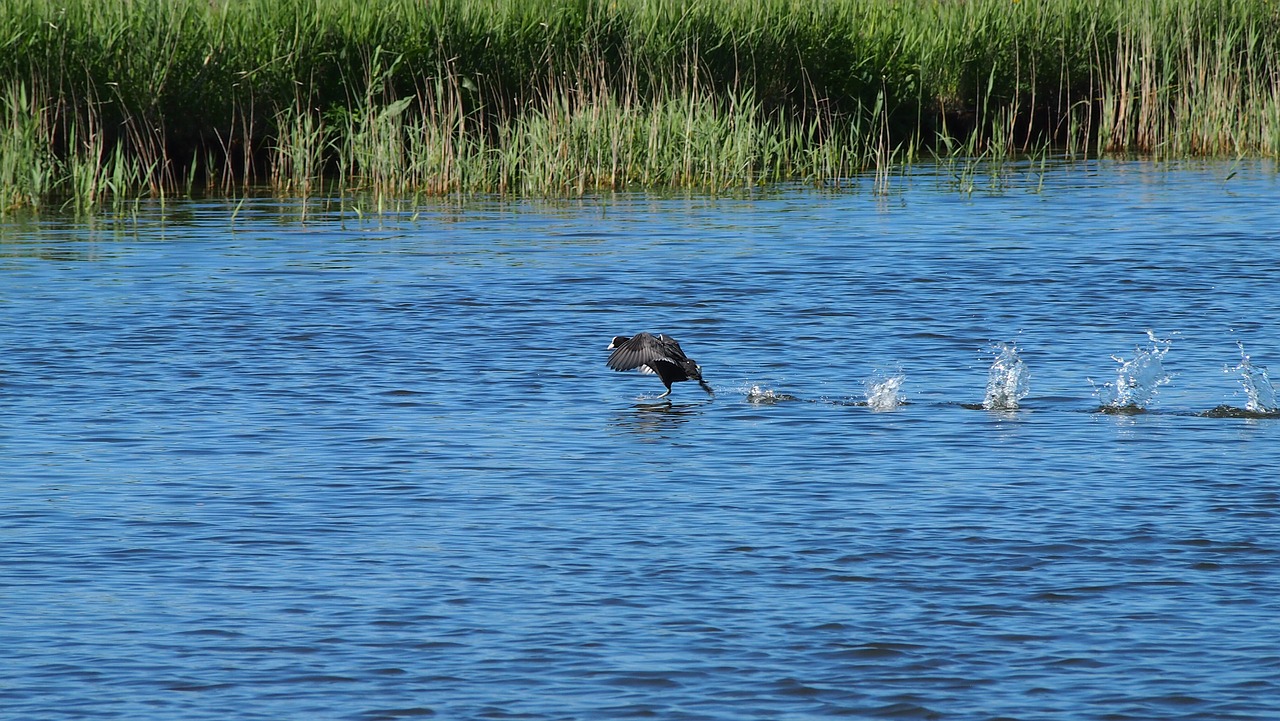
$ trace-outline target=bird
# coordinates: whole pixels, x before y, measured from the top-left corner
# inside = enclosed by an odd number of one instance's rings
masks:
[[[642,332],[632,336],[614,336],[607,349],[613,351],[607,361],[608,367],[616,371],[626,371],[638,368],[641,372],[657,374],[668,390],[657,398],[667,397],[672,391],[672,383],[696,379],[704,391],[714,396],[712,388],[702,379],[701,367],[685,355],[676,339],[666,335]]]

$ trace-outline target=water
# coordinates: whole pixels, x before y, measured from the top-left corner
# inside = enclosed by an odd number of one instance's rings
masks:
[[[892,180],[888,194],[783,189],[749,198],[621,198],[559,203],[426,205],[378,220],[272,201],[172,202],[118,222],[12,221],[0,227],[0,603],[0,717],[16,719],[486,719],[813,719],[818,718],[1255,719],[1280,717],[1280,419],[1201,414],[1264,402],[1241,384],[1241,343],[1260,363],[1280,355],[1280,185],[1269,166],[1104,164],[1051,167],[1044,177],[965,195],[928,171]],[[642,330],[671,333],[703,368],[716,397],[680,382],[667,403],[657,378],[604,367],[610,337]],[[1154,349],[1169,380],[1134,413],[1101,413],[1093,388],[1124,377],[1116,367]],[[983,410],[996,345],[1015,343],[1029,383],[1014,409]],[[867,385],[898,379],[889,407],[868,404]]]

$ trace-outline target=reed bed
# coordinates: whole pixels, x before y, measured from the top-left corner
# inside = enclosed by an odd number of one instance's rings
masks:
[[[280,194],[371,193],[378,195],[477,193],[572,195],[630,187],[717,189],[786,180],[828,183],[908,161],[920,155],[1005,157],[1032,149],[1054,148],[1077,154],[1139,153],[1159,158],[1203,155],[1280,156],[1280,9],[1273,0],[832,0],[432,0],[8,0],[0,5],[0,210],[68,203],[86,210],[144,194],[227,193],[266,183]]]

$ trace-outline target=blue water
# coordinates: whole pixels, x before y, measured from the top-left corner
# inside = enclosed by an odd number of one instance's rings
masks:
[[[1205,410],[1246,407],[1239,342],[1256,365],[1280,364],[1280,180],[1269,166],[1107,163],[1018,170],[967,192],[941,167],[834,192],[791,187],[726,198],[628,195],[583,201],[430,203],[381,216],[281,201],[171,201],[88,223],[50,216],[0,223],[0,718],[13,719],[819,719],[1280,719],[1280,418],[1204,418]],[[667,403],[657,378],[605,368],[609,338],[644,330],[675,335],[717,393],[681,382]],[[1143,408],[1103,414],[1098,391],[1153,340],[1168,341],[1162,383]],[[1015,345],[1030,377],[1017,411],[980,410],[999,343]],[[899,401],[880,411],[866,406],[867,380],[901,379]]]

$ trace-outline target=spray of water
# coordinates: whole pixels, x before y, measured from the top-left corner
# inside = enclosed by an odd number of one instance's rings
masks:
[[[1266,367],[1252,364],[1245,350],[1242,342],[1236,341],[1241,354],[1241,363],[1234,367],[1225,367],[1223,371],[1229,373],[1238,372],[1247,396],[1246,410],[1255,413],[1268,414],[1280,412],[1280,406],[1277,402],[1275,391],[1269,379]]]
[[[905,396],[901,394],[900,389],[906,378],[905,374],[900,369],[893,375],[886,375],[878,371],[864,384],[867,406],[875,411],[885,411],[894,410],[906,400]]]
[[[988,382],[982,408],[989,410],[1013,410],[1018,408],[1020,400],[1029,393],[1029,373],[1025,363],[1018,355],[1016,346],[1002,343],[991,348],[997,355],[989,370]]]
[[[1100,386],[1094,385],[1094,392],[1101,402],[1103,410],[1116,411],[1144,411],[1154,398],[1159,387],[1171,381],[1173,377],[1164,370],[1162,362],[1173,341],[1159,338],[1149,329],[1147,334],[1150,344],[1146,347],[1137,347],[1133,358],[1129,360],[1116,356],[1111,356],[1119,365],[1115,381]]]
[[[796,400],[795,396],[785,393],[779,392],[769,388],[762,388],[758,385],[752,385],[746,392],[748,402],[756,404],[772,404],[784,401]]]

